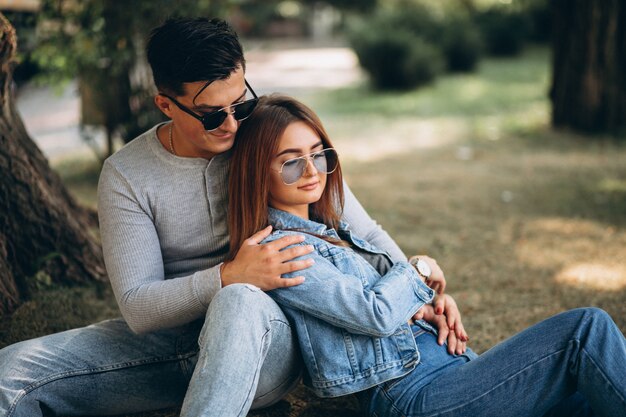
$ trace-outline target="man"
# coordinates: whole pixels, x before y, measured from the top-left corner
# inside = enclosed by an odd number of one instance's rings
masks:
[[[228,231],[226,226],[228,153],[238,127],[253,109],[256,95],[245,79],[245,60],[236,34],[224,21],[201,19],[169,20],[153,31],[146,50],[159,94],[155,97],[156,106],[172,120],[145,132],[105,162],[99,184],[99,216],[105,263],[123,318],[15,344],[0,351],[0,417],[42,416],[46,413],[80,415],[116,414],[183,405],[181,416],[245,416],[250,408],[264,407],[281,399],[298,381],[300,370],[299,355],[288,320],[263,290],[301,284],[301,278],[281,279],[281,274],[307,268],[308,261],[291,261],[312,251],[307,247],[280,250],[301,240],[292,236],[266,245],[258,245],[270,232],[268,228],[249,238],[231,263],[221,263],[228,251]],[[358,234],[398,259],[407,259],[395,243],[365,212],[348,189],[344,217]]]

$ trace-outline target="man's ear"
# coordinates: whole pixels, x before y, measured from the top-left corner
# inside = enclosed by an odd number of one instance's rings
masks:
[[[155,106],[156,105],[158,109],[164,113],[167,117],[172,118],[172,103],[169,99],[162,95],[158,94],[154,97]]]

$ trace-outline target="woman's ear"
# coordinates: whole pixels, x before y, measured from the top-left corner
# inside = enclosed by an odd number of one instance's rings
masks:
[[[170,118],[172,118],[172,102],[166,97],[160,94],[157,94],[154,98],[155,106],[156,104],[157,108]]]

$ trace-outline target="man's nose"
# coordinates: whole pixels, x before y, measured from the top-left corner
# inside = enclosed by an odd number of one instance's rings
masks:
[[[222,124],[223,125],[220,125],[219,129],[229,132],[233,132],[234,134],[238,128],[238,122],[235,118],[233,112],[229,112],[228,115]]]

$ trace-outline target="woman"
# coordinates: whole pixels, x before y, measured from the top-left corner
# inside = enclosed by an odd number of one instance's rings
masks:
[[[302,245],[313,245],[313,266],[298,273],[306,278],[303,285],[269,291],[295,327],[307,372],[304,382],[323,398],[358,393],[369,416],[525,416],[560,415],[573,408],[582,413],[605,416],[626,415],[626,340],[609,316],[599,309],[577,309],[554,316],[514,336],[478,357],[469,350],[451,354],[437,343],[436,331],[423,320],[408,322],[435,295],[423,276],[428,274],[407,262],[392,263],[387,255],[352,234],[348,226],[339,221],[342,201],[342,179],[338,158],[319,120],[310,109],[289,97],[272,96],[263,98],[247,123],[240,128],[232,157],[229,187],[229,221],[232,259],[247,236],[270,223],[275,229],[267,242],[291,234],[304,232],[306,238]]]

